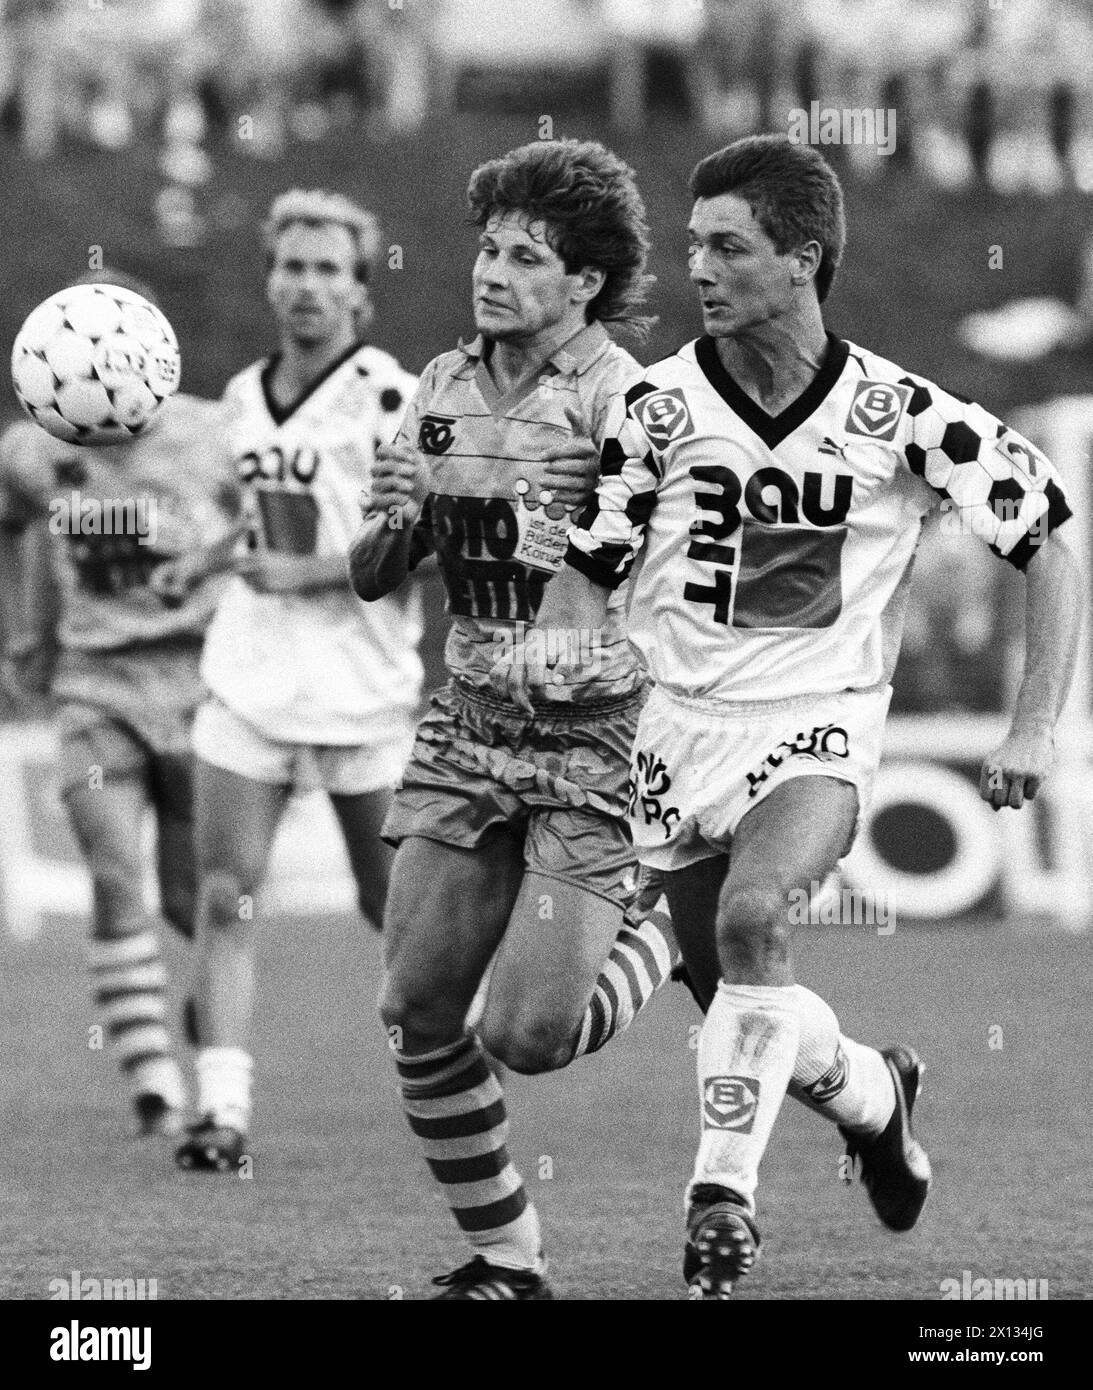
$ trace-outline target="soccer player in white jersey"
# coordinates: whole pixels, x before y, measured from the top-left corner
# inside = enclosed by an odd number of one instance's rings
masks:
[[[198,584],[179,603],[165,602],[155,588],[156,574],[180,555],[211,544],[228,532],[235,486],[215,446],[217,404],[179,393],[165,401],[146,430],[132,441],[97,447],[65,445],[29,422],[14,423],[0,441],[0,594],[8,636],[23,628],[30,640],[6,655],[17,687],[35,648],[58,646],[58,662],[49,680],[60,734],[60,786],[69,820],[91,876],[93,901],[89,962],[94,1003],[131,1095],[141,1133],[173,1135],[182,1130],[185,1089],[167,1019],[166,969],[159,949],[161,920],[192,936],[194,909],[191,724],[203,692],[199,671],[201,644],[218,596],[216,582]],[[156,818],[161,915],[144,903],[143,827],[150,809]],[[148,287],[112,269],[87,276],[82,282],[117,285],[153,299]]]
[[[992,414],[825,330],[821,309],[842,254],[845,232],[841,186],[818,152],[772,135],[738,141],[699,163],[691,179],[690,275],[701,302],[705,335],[642,372],[615,404],[596,497],[570,534],[566,562],[539,611],[539,626],[599,626],[612,593],[633,573],[628,633],[656,683],[634,740],[630,819],[641,860],[665,872],[672,917],[697,992],[709,1005],[697,1052],[702,1136],[691,1185],[684,1272],[697,1298],[725,1298],[759,1251],[754,1209],[758,1166],[788,1087],[839,1125],[880,1218],[893,1230],[910,1229],[926,1201],[931,1169],[909,1126],[923,1066],[907,1046],[878,1051],[843,1036],[831,1007],[793,979],[789,905],[830,873],[852,843],[876,771],[915,548],[925,514],[941,506],[1027,576],[1026,659],[1010,733],[984,764],[981,792],[996,809],[1032,798],[1052,763],[1053,731],[1070,682],[1081,603],[1075,564],[1055,529],[1070,515],[1060,477],[1042,454]],[[533,692],[549,672],[550,660],[527,670]]]
[[[482,1049],[525,1074],[561,1067],[622,1031],[670,972],[666,919],[640,887],[625,811],[629,748],[648,686],[623,631],[624,594],[616,596],[587,670],[522,708],[512,697],[526,630],[561,559],[570,513],[590,495],[609,402],[638,365],[606,332],[605,323],[642,325],[647,237],[644,208],[631,172],[612,152],[593,142],[543,141],[516,149],[474,171],[467,196],[481,237],[472,280],[477,337],[428,365],[399,437],[377,472],[372,517],[353,546],[352,573],[358,593],[375,600],[397,586],[423,555],[436,550],[453,621],[445,654],[452,680],[433,696],[383,832],[398,845],[384,930],[385,974],[381,997],[408,1120],[474,1254],[467,1264],[438,1280],[446,1299],[535,1300],[548,1298],[538,1217],[506,1149],[507,1118],[501,1086]],[[483,1014],[469,1029],[468,1010],[493,961]]]
[[[176,1155],[180,1166],[224,1171],[242,1154],[250,1120],[251,1058],[249,1035],[254,993],[254,896],[263,879],[274,836],[289,795],[296,789],[324,788],[343,832],[363,914],[378,928],[382,919],[391,851],[378,838],[392,788],[409,751],[423,672],[416,648],[421,630],[417,597],[364,606],[350,590],[345,559],[367,495],[375,446],[392,440],[417,381],[388,354],[364,340],[372,315],[368,277],[376,262],[379,232],[371,215],[341,195],[293,190],[274,200],[266,226],[267,296],[280,330],[280,350],[234,377],[224,392],[227,443],[243,498],[245,544],[208,636],[201,670],[211,693],[195,721],[200,958],[190,1016],[196,1051],[198,1121]],[[183,590],[204,562],[196,556],[189,570],[173,577]]]

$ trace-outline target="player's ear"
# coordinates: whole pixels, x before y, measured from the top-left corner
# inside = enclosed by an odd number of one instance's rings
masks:
[[[822,259],[823,249],[818,241],[810,240],[792,252],[790,258],[790,273],[792,284],[799,286],[814,280]]]
[[[572,296],[574,302],[587,304],[596,298],[603,288],[606,280],[606,273],[601,269],[585,266],[573,276],[576,283]]]
[[[355,309],[355,324],[358,336],[363,335],[369,328],[374,318],[374,305],[368,285],[358,282]]]

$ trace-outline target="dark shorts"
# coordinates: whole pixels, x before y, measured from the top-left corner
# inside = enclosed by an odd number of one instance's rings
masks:
[[[414,747],[382,830],[383,838],[392,844],[414,835],[474,850],[488,834],[504,827],[524,836],[524,859],[527,870],[573,882],[628,907],[636,892],[638,868],[626,817],[630,749],[647,690],[606,702],[528,714],[485,694],[452,681],[431,697],[429,710],[418,727]]]
[[[52,686],[58,705],[61,793],[111,779],[136,777],[146,781],[151,798],[165,813],[183,819],[190,819],[192,803],[192,767],[191,730],[195,709],[205,693],[199,674],[200,647],[188,643],[121,652],[63,654]]]

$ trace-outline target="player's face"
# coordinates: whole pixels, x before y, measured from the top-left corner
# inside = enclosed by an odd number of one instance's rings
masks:
[[[688,265],[691,280],[698,290],[706,333],[714,337],[729,337],[761,327],[787,313],[793,302],[791,273],[798,261],[792,252],[781,255],[757,221],[748,203],[732,193],[696,200],[688,230],[689,240]]]
[[[548,334],[573,316],[575,332],[583,321],[589,272],[568,273],[560,256],[548,245],[544,223],[530,221],[522,214],[510,211],[490,220],[479,238],[480,247],[472,275],[473,306],[476,329],[489,339],[514,341],[529,340]]]
[[[296,223],[287,226],[277,239],[266,295],[279,323],[282,336],[304,347],[313,347],[348,336],[356,337],[357,316],[368,309],[367,291],[355,276],[355,247],[348,229],[334,224],[312,226]]]

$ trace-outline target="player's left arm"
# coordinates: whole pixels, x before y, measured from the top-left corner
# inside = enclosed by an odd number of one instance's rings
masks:
[[[1054,732],[1074,674],[1083,607],[1081,575],[1073,556],[1062,537],[1054,532],[1034,548],[1026,564],[1025,637],[1024,669],[1009,733],[1000,745],[986,758],[981,773],[979,794],[997,810],[1007,806],[1017,809],[1034,798],[1054,762]]]
[[[930,383],[920,383],[926,399],[911,419],[905,455],[909,467],[942,498],[943,526],[955,522],[959,530],[983,538],[993,553],[1024,573],[1026,583],[1024,671],[1009,732],[985,760],[980,774],[980,795],[996,810],[1007,806],[1016,809],[1035,797],[1054,760],[1054,733],[1073,675],[1083,603],[1081,582],[1075,561],[1057,529],[1071,517],[1063,480],[1056,468],[1032,443],[977,404],[955,397]]]

